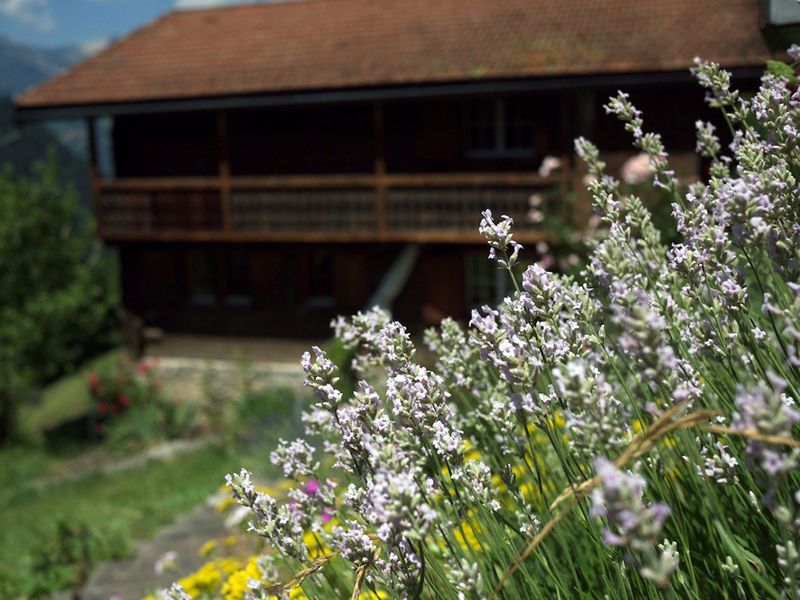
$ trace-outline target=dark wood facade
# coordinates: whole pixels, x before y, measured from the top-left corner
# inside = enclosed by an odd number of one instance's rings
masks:
[[[493,300],[494,276],[477,229],[482,209],[515,217],[515,237],[531,247],[550,238],[547,218],[556,215],[580,228],[590,212],[581,181],[584,172],[572,156],[572,139],[581,134],[600,142],[613,173],[632,152],[621,124],[602,114],[602,103],[615,89],[597,87],[539,93],[459,96],[288,107],[254,108],[118,115],[112,120],[113,178],[93,177],[99,235],[120,249],[125,306],[149,323],[173,330],[242,335],[310,336],[323,334],[332,315],[362,310],[407,243],[423,244],[417,261],[392,308],[396,316],[413,327],[426,326],[448,314],[462,319],[479,299]],[[698,175],[700,164],[681,157],[694,146],[693,121],[704,113],[701,93],[687,83],[630,87],[632,98],[645,112],[647,127],[661,132],[685,175]],[[547,175],[537,172],[544,157],[559,157],[563,167]],[[533,194],[544,196],[544,220],[530,218]]]

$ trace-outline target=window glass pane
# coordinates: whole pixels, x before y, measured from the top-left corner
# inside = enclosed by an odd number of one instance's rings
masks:
[[[233,306],[249,306],[252,302],[250,287],[247,255],[242,249],[231,249],[226,254],[226,281],[227,287],[226,304]]]
[[[465,278],[466,303],[469,310],[478,309],[485,305],[496,306],[508,293],[509,289],[508,274],[498,269],[494,263],[488,259],[484,251],[478,252],[469,252],[465,254]]]
[[[333,297],[333,264],[331,252],[324,250],[312,250],[309,255],[309,303],[316,305],[319,304],[329,304]]]
[[[533,136],[531,99],[524,98],[490,99],[474,99],[469,102],[466,113],[467,121],[466,125],[468,152],[474,156],[485,157],[523,157],[533,155]]]
[[[189,255],[190,271],[190,299],[193,304],[210,305],[216,304],[217,300],[217,293],[215,279],[214,257],[210,252],[202,250],[192,250]]]
[[[467,128],[469,148],[471,152],[491,151],[495,150],[496,143],[495,108],[495,100],[471,100],[467,110]]]
[[[505,137],[507,150],[532,150],[532,122],[529,105],[529,100],[522,98],[520,99],[510,99],[505,101]]]

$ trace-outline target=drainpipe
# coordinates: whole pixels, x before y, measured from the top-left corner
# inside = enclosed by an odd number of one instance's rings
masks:
[[[375,291],[370,298],[365,308],[368,309],[377,306],[390,311],[393,302],[403,289],[419,257],[421,245],[416,242],[405,246],[395,260],[389,270],[385,273]]]

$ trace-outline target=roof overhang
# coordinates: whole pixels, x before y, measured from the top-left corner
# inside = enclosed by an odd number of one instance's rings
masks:
[[[141,101],[83,104],[78,105],[14,106],[15,119],[19,121],[64,120],[106,116],[250,108],[334,104],[489,94],[500,94],[530,92],[551,92],[606,87],[690,82],[692,78],[687,69],[675,71],[601,74],[500,80],[475,80],[449,83],[301,91],[277,93],[165,99]],[[735,79],[758,79],[764,71],[763,65],[727,68]]]

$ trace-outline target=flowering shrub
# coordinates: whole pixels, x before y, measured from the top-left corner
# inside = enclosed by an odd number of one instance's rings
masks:
[[[246,598],[285,598],[299,588],[310,598],[357,598],[364,592],[383,592],[394,598],[800,598],[800,479],[798,475],[797,402],[800,397],[800,179],[800,99],[792,69],[765,74],[760,91],[747,101],[730,87],[729,76],[715,64],[698,61],[693,73],[730,125],[733,142],[726,153],[710,124],[697,123],[698,152],[711,161],[710,181],[680,189],[658,134],[646,132],[642,115],[621,92],[606,105],[632,135],[634,146],[648,157],[647,177],[670,195],[681,241],[665,246],[641,201],[605,172],[597,147],[578,138],[575,149],[589,167],[594,208],[608,226],[608,235],[596,244],[580,277],[558,276],[535,264],[516,276],[521,247],[513,240],[512,220],[485,212],[479,228],[490,245],[490,258],[509,273],[517,291],[499,305],[474,312],[467,329],[449,319],[425,335],[437,363],[431,368],[415,362],[415,348],[405,328],[379,309],[334,322],[337,339],[357,353],[352,367],[363,375],[350,399],[337,389],[338,369],[319,347],[301,361],[316,402],[304,417],[307,439],[281,442],[271,459],[295,485],[283,500],[257,489],[246,470],[227,478],[236,501],[249,511],[249,529],[265,540],[280,572],[250,578]],[[800,48],[792,47],[791,56],[800,61]],[[178,586],[166,595],[183,597]]]
[[[95,405],[95,425],[97,432],[105,437],[113,444],[128,448],[147,445],[155,442],[185,436],[196,426],[195,409],[166,394],[154,366],[146,362],[135,363],[126,357],[120,360],[113,368],[106,371],[91,372],[86,380]]]
[[[0,276],[0,432],[0,443],[18,433],[17,409],[36,396],[32,392],[61,376],[70,373],[87,360],[114,346],[117,342],[115,312],[119,304],[117,265],[113,256],[102,248],[95,236],[95,225],[81,204],[74,190],[65,184],[70,176],[60,170],[56,153],[48,153],[47,158],[34,164],[27,174],[15,172],[7,164],[0,172],[0,262],[3,266]],[[30,159],[18,156],[20,165]]]

